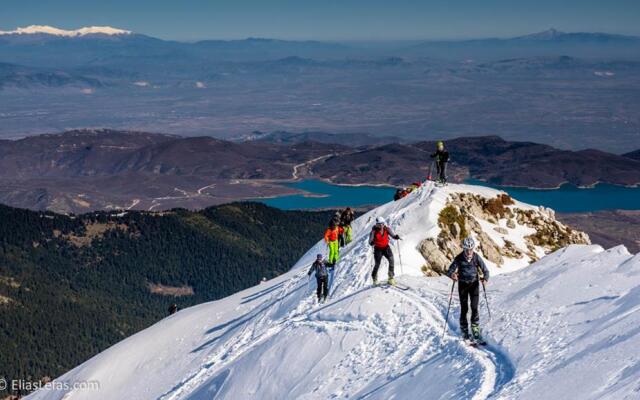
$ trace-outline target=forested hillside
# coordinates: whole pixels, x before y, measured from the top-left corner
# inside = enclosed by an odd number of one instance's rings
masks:
[[[180,209],[162,213],[129,212],[125,214],[93,213],[80,216],[66,216],[0,206],[0,344],[0,376],[9,379],[37,379],[56,376],[111,345],[165,317],[169,304],[176,303],[179,308],[224,297],[287,271],[298,258],[321,237],[329,212],[286,212],[255,203],[234,203],[194,212]]]

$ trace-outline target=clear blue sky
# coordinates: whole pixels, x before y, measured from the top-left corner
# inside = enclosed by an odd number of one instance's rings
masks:
[[[0,0],[0,30],[10,30],[16,27],[34,24],[46,24],[68,29],[91,25],[110,25],[166,39],[191,40],[210,38],[232,38],[263,37],[291,39],[359,40],[468,38],[493,36],[504,37],[536,32],[552,27],[565,31],[596,31],[640,35],[640,0],[388,0],[314,0],[121,0]]]

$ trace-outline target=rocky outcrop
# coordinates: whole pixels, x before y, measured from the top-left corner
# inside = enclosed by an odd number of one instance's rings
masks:
[[[450,259],[445,254],[434,238],[429,238],[422,241],[418,250],[424,255],[429,255],[427,263],[422,269],[426,276],[437,276],[445,273],[450,263]]]
[[[472,235],[478,243],[477,248],[484,258],[499,267],[503,266],[507,259],[531,262],[538,260],[540,256],[571,244],[590,244],[589,238],[585,233],[574,230],[556,220],[554,210],[542,207],[534,209],[517,207],[511,197],[503,193],[493,199],[470,193],[451,194],[444,208],[440,211],[438,222],[440,232],[436,238],[427,238],[421,242],[419,249],[426,261],[422,271],[428,276],[436,276],[444,273],[452,259],[461,252],[460,242],[467,236]]]

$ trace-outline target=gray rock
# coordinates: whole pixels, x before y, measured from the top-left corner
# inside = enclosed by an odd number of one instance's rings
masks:
[[[492,229],[497,232],[504,235],[508,234],[508,230],[506,228],[500,227],[495,227]]]
[[[460,231],[460,227],[456,221],[451,227],[451,234],[455,239],[455,237],[459,237]]]
[[[504,261],[499,248],[495,242],[484,232],[480,232],[478,236],[479,243],[479,247],[485,257],[490,261],[501,267]]]
[[[425,273],[432,271],[438,274],[445,274],[450,264],[450,259],[445,255],[433,238],[429,238],[422,241],[419,247],[420,252],[426,260],[426,269]]]

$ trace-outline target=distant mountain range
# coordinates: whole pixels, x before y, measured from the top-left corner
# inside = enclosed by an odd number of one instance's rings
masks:
[[[631,158],[640,161],[640,150],[637,150],[632,152],[624,154],[625,157]]]
[[[563,222],[575,228],[588,233],[593,243],[597,243],[606,248],[614,247],[622,243],[633,253],[640,252],[640,211],[636,210],[602,210],[604,211],[572,214],[558,214],[558,218]]]
[[[640,162],[627,157],[595,150],[571,151],[557,149],[550,146],[536,143],[507,141],[497,136],[454,138],[447,141],[447,147],[451,154],[451,161],[448,174],[453,181],[461,181],[468,178],[478,179],[498,185],[540,188],[554,188],[566,183],[581,186],[590,186],[598,182],[628,185],[640,184]],[[327,158],[315,163],[312,172],[321,178],[340,183],[389,183],[400,185],[409,179],[420,180],[429,173],[429,155],[433,153],[437,143],[431,141],[411,144],[389,144]],[[431,169],[433,176],[435,171]]]
[[[310,142],[341,145],[351,147],[369,146],[396,143],[403,140],[402,138],[392,137],[376,136],[365,133],[339,133],[317,132],[307,132],[295,133],[283,131],[267,132],[256,131],[249,135],[244,135],[234,139],[234,141],[247,142],[260,142],[289,145]]]
[[[577,151],[560,150],[551,146],[537,143],[508,141],[496,136],[456,139],[447,142],[447,146],[454,156],[453,161],[468,168],[471,177],[500,185],[542,188],[556,187],[566,183],[586,187],[591,186],[599,182],[623,185],[634,185],[639,183],[640,163],[626,157],[592,149]],[[424,149],[434,148],[434,143],[424,143],[417,145]]]
[[[76,87],[82,89],[100,88],[108,85],[102,80],[98,79],[81,75],[81,74],[62,70],[40,67],[27,67],[19,65],[4,63],[0,63],[0,91],[4,87],[23,88],[50,87]]]
[[[475,58],[480,60],[513,57],[550,56],[568,55],[592,57],[609,57],[618,56],[628,59],[639,59],[640,37],[600,33],[565,33],[553,29],[535,34],[505,39],[494,38],[466,40],[430,41],[409,45],[405,42],[398,42],[394,45],[384,44],[362,46],[352,43],[309,41],[294,41],[258,38],[250,38],[242,40],[204,40],[193,43],[163,40],[121,29],[109,27],[88,27],[75,30],[64,30],[48,26],[31,26],[10,31],[0,31],[0,61],[34,66],[47,65],[59,67],[86,64],[98,65],[130,62],[136,64],[160,58],[173,62],[180,60],[184,62],[251,61],[273,60],[292,56],[322,59],[341,59],[357,57],[380,57],[391,54],[404,57],[425,57],[449,59]]]
[[[109,27],[110,26],[96,26],[86,27],[75,30],[66,30],[44,25],[32,25],[25,27],[20,27],[12,31],[0,31],[0,36],[12,38],[32,38],[36,37],[42,39],[56,37],[78,38],[79,37],[98,36],[111,37],[123,35],[129,35],[133,34],[131,31]]]
[[[417,53],[451,59],[464,57],[480,59],[490,59],[510,57],[551,56],[566,55],[594,58],[599,57],[622,57],[628,59],[636,59],[640,56],[637,52],[640,42],[640,37],[601,33],[584,32],[566,33],[552,28],[542,32],[511,38],[496,38],[450,41],[429,41],[414,46],[410,49]]]
[[[240,40],[206,40],[195,42],[180,42],[160,39],[120,29],[108,27],[89,27],[71,31],[67,31],[52,27],[35,26],[8,31],[0,32],[0,61],[10,62],[34,66],[46,65],[58,67],[72,67],[82,65],[125,65],[129,63],[136,65],[144,65],[162,59],[171,62],[190,63],[195,62],[199,63],[222,61],[248,61],[273,60],[290,56],[311,57],[344,57],[354,53],[352,48],[344,44],[314,41],[295,41],[255,38]]]
[[[529,42],[554,42],[558,43],[575,42],[581,42],[600,43],[605,42],[609,43],[616,42],[620,43],[625,42],[637,42],[640,38],[633,36],[629,36],[614,34],[586,32],[581,32],[571,33],[559,31],[554,28],[547,29],[548,30],[532,34],[517,37],[510,39],[506,39],[506,41]]]
[[[313,178],[344,184],[384,184],[402,186],[427,177],[435,142],[422,142],[411,144],[387,143],[387,138],[361,145],[366,136],[335,136],[321,133],[299,134],[281,132],[257,135],[261,140],[232,142],[206,137],[181,137],[148,133],[102,130],[82,130],[61,134],[36,136],[14,141],[0,141],[0,202],[17,207],[78,213],[98,209],[129,209],[160,210],[178,207],[197,209],[230,201],[294,193],[293,189],[280,185],[288,180]],[[568,151],[530,142],[510,142],[494,136],[455,139],[446,142],[452,156],[449,174],[451,181],[462,181],[469,178],[484,180],[494,184],[548,188],[556,187],[564,183],[587,186],[600,182],[624,185],[640,184],[640,161],[596,150]],[[325,144],[311,141],[317,137],[325,139]],[[330,143],[333,137],[340,143]]]
[[[282,146],[266,143],[241,144],[205,137],[182,138],[168,135],[102,130],[71,131],[61,135],[41,135],[14,141],[0,141],[0,202],[33,209],[53,209],[63,212],[79,212],[95,209],[134,208],[155,210],[182,207],[199,209],[209,205],[225,203],[235,199],[268,196],[292,191],[269,181],[292,179],[294,166],[338,150],[339,146],[316,144]]]

